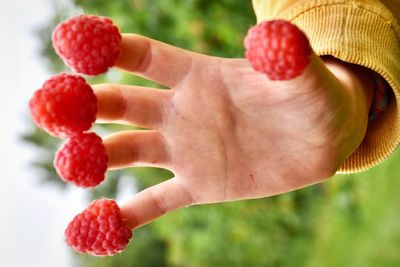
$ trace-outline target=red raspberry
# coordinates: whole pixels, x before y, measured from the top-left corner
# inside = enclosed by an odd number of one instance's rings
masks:
[[[41,89],[37,90],[31,99],[29,105],[32,117],[38,127],[43,129],[52,135],[64,138],[71,136],[89,129],[96,118],[97,108],[97,100],[91,88],[82,77],[68,74],[60,74],[51,78],[44,83]]]
[[[255,70],[266,74],[270,80],[290,80],[300,75],[306,68],[309,64],[312,50],[309,42],[305,34],[299,28],[287,21],[281,20],[271,20],[260,23],[251,28],[245,38],[244,43],[246,50],[246,56]]]
[[[121,34],[118,29],[109,18],[90,15],[80,15],[71,18],[58,25],[54,31],[52,38],[54,47],[57,54],[62,58],[65,63],[77,72],[89,75],[95,75],[106,72],[109,67],[113,66],[120,53]]]
[[[110,256],[115,254],[124,250],[129,241],[132,236],[132,230],[123,224],[121,217],[120,209],[114,200],[108,199],[94,200],[84,211],[79,214],[70,222],[65,231],[66,243],[80,253],[88,253],[95,256]]]
[[[54,165],[57,172],[65,182],[70,182],[78,186],[86,188],[87,187],[92,187],[96,186],[104,180],[108,162],[108,157],[101,138],[94,133],[82,133],[68,139],[55,154]]]

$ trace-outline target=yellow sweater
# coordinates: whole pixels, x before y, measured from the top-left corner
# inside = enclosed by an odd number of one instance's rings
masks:
[[[400,23],[400,0],[385,0],[381,1],[375,0],[252,0],[258,22],[271,19],[279,18],[288,20],[300,27],[307,35],[315,52],[319,55],[331,55],[341,60],[366,67],[379,73],[392,87],[396,101],[391,101],[388,109],[368,125],[367,133],[358,149],[348,158],[340,168],[338,173],[349,173],[362,171],[378,164],[388,157],[400,145]]]

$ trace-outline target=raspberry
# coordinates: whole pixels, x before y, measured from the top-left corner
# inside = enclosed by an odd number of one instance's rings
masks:
[[[81,187],[92,187],[96,186],[104,180],[108,162],[108,157],[104,146],[100,137],[93,133],[81,133],[70,138],[65,142],[57,152],[55,156],[54,163],[55,169],[63,181],[70,182]]]
[[[94,200],[84,211],[79,214],[70,222],[65,231],[66,243],[80,253],[88,253],[95,256],[110,256],[115,254],[124,250],[129,241],[132,236],[132,232],[130,228],[124,225],[121,216],[120,209],[114,200],[108,199]]]
[[[43,129],[52,135],[64,138],[71,136],[89,129],[96,118],[97,108],[97,100],[91,88],[82,77],[68,74],[60,74],[51,78],[44,83],[41,89],[37,90],[31,99],[29,105],[32,117],[37,126]]]
[[[65,63],[79,73],[90,75],[96,75],[106,72],[109,67],[113,66],[120,53],[121,34],[118,29],[109,18],[92,15],[80,15],[71,18],[58,25],[54,31],[52,36],[53,46],[57,54],[62,58]]]
[[[251,28],[245,38],[244,43],[246,50],[246,56],[255,70],[266,74],[270,80],[290,80],[300,75],[306,68],[309,64],[312,50],[309,42],[306,36],[299,28],[287,21],[281,20],[271,20],[260,23]]]

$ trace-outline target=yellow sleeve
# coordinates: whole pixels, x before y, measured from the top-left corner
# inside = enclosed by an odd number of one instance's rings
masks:
[[[344,162],[337,173],[351,173],[366,170],[380,163],[396,150],[400,143],[400,116],[399,112],[400,102],[400,26],[395,17],[400,15],[394,9],[400,7],[399,0],[390,0],[392,6],[393,14],[382,2],[375,0],[252,0],[258,22],[265,20],[280,18],[288,20],[295,24],[305,32],[309,38],[313,48],[318,55],[331,55],[341,60],[366,67],[380,74],[390,85],[393,90],[394,96],[387,110],[375,120],[369,123],[366,135],[358,149]]]

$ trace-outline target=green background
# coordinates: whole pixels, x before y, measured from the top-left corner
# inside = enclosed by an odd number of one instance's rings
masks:
[[[353,267],[400,266],[400,204],[399,153],[395,153],[389,160],[367,172],[354,175],[336,176],[324,183],[279,196],[262,199],[192,207],[177,211],[135,231],[133,240],[124,252],[113,257],[103,258],[75,255],[74,266],[97,267],[122,266],[152,267],[165,266],[178,267],[293,266],[328,267],[349,266]],[[69,71],[55,54],[51,46],[51,33],[56,24],[70,16],[85,12],[111,17],[123,32],[132,32],[145,35],[187,49],[216,56],[233,57],[243,57],[242,40],[249,27],[256,23],[250,1],[224,0],[166,0],[162,1],[142,0],[92,1],[76,0],[70,5],[61,5],[55,0],[53,4],[54,16],[48,24],[37,30],[37,36],[42,42],[41,54],[51,73]],[[106,181],[99,188],[87,190],[87,201],[101,197],[115,198],[118,194],[119,177],[128,176],[135,180],[140,190],[173,176],[169,171],[152,168],[133,168],[127,170],[109,172]],[[32,125],[32,130],[23,136],[24,141],[35,144],[39,160],[32,163],[43,170],[41,178],[44,183],[52,183],[56,186],[65,187],[53,169],[52,160],[59,143],[58,139],[52,138]],[[91,83],[110,82],[161,87],[143,79],[112,70],[106,74],[88,79]],[[129,128],[124,125],[95,126],[94,130],[101,135]]]

